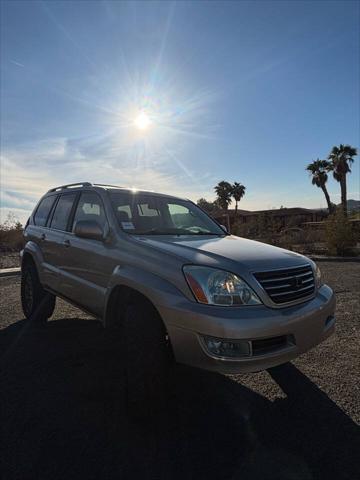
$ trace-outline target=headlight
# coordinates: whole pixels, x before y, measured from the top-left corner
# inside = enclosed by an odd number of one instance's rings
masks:
[[[320,268],[315,264],[314,271],[315,280],[315,284],[317,289],[321,287],[323,283],[322,281]]]
[[[184,266],[183,269],[185,277],[197,301],[201,303],[208,304],[226,306],[251,305],[257,305],[262,303],[250,286],[235,274],[218,269],[198,266]]]

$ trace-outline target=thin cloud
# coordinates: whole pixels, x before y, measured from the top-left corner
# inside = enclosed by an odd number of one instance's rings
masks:
[[[141,151],[138,161],[134,161],[134,151],[124,152],[122,156],[118,155],[109,142],[96,142],[93,146],[87,139],[71,140],[64,138],[55,138],[44,141],[25,144],[20,147],[6,151],[0,159],[2,172],[1,185],[2,192],[1,207],[10,210],[21,210],[29,213],[33,208],[41,195],[53,186],[80,181],[90,181],[96,183],[106,183],[117,184],[125,187],[159,191],[184,197],[189,197],[195,201],[207,192],[208,174],[189,182],[193,175],[187,167],[175,161],[174,155],[154,158],[143,158]]]
[[[21,63],[14,60],[10,60],[11,63],[19,67],[20,67],[24,68],[25,66],[25,65]]]

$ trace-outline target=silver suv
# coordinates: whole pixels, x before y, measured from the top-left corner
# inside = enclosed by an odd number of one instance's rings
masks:
[[[320,271],[313,261],[297,253],[232,235],[191,201],[163,194],[88,183],[80,183],[53,188],[44,195],[29,218],[24,233],[26,243],[22,255],[22,305],[26,317],[43,323],[54,310],[57,295],[99,318],[105,326],[120,332],[125,339],[130,368],[135,369],[137,381],[152,384],[171,359],[193,366],[224,373],[254,372],[287,362],[318,344],[334,331],[335,298],[331,289],[321,281]]]

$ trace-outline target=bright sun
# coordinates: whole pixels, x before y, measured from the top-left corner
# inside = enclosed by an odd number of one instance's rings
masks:
[[[136,117],[134,121],[134,126],[140,130],[144,130],[148,129],[151,124],[151,121],[148,115],[144,112],[140,112]]]

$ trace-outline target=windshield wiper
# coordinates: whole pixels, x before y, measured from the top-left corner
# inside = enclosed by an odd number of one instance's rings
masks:
[[[179,234],[176,231],[172,230],[162,230],[155,228],[144,231],[140,231],[138,232],[136,231],[130,232],[136,235],[175,235]]]
[[[221,236],[226,235],[225,231],[224,233],[205,232],[192,232],[188,234],[193,235],[198,235],[215,236]]]
[[[206,232],[195,232],[189,231],[185,229],[174,229],[162,230],[155,228],[144,231],[138,231],[140,232],[135,231],[131,232],[132,234],[139,235],[168,235],[189,236],[204,235],[219,236],[226,235],[224,231],[223,235],[222,233]]]

